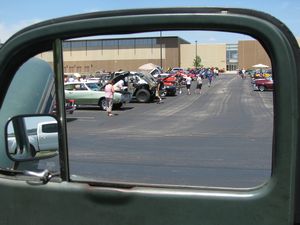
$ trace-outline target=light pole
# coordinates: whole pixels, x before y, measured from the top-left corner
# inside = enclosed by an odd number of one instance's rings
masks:
[[[195,67],[199,66],[198,65],[197,52],[197,39],[195,42]]]
[[[160,31],[160,64],[161,70],[163,68],[162,65],[163,64],[162,61],[162,31]]]
[[[195,47],[196,59],[197,57],[197,39],[195,42]]]

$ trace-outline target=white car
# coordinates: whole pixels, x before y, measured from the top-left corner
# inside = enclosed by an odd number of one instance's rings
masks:
[[[105,110],[106,108],[105,92],[101,90],[101,86],[99,83],[95,82],[88,82],[80,81],[78,82],[72,82],[66,83],[64,84],[65,90],[65,98],[74,100],[77,107],[79,107],[83,105],[91,105],[100,106],[101,109]],[[113,106],[117,108],[121,108],[123,104],[123,103],[130,102],[131,98],[131,94],[129,92],[123,91],[125,92],[116,92],[114,93],[113,102]]]

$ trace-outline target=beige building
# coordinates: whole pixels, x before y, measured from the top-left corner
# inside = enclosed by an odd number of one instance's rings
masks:
[[[109,39],[93,40],[83,40],[69,41],[65,42],[63,47],[64,51],[63,55],[64,61],[64,72],[69,73],[92,74],[96,73],[98,71],[106,71],[129,70],[133,71],[138,69],[142,65],[148,63],[152,63],[163,67],[164,69],[176,67],[189,68],[193,67],[194,60],[196,56],[196,46],[197,48],[197,53],[201,58],[201,64],[207,67],[213,67],[226,68],[226,45],[224,44],[207,45],[203,44],[195,45],[188,42],[178,37],[152,37],[148,38]],[[44,53],[39,56],[49,62],[52,62],[51,54],[46,54]]]
[[[238,66],[240,69],[245,68],[252,68],[253,65],[259,64],[263,64],[269,66],[270,68],[272,67],[270,58],[269,57],[265,50],[259,42],[255,40],[247,40],[243,41],[239,41],[238,44]],[[300,38],[297,38],[297,41],[299,45],[300,43]]]
[[[261,63],[271,67],[271,61],[264,49],[258,41],[254,40],[242,40],[235,44],[192,44],[178,37],[147,37],[143,38],[108,39],[90,40],[77,40],[64,42],[64,51],[63,55],[64,59],[64,72],[69,73],[94,74],[98,71],[109,71],[126,70],[135,71],[140,66],[147,63],[152,63],[161,66],[165,69],[176,67],[188,68],[192,68],[196,55],[200,56],[201,60],[201,64],[205,67],[217,67],[221,69],[235,70],[236,68],[252,68],[253,65]],[[52,61],[52,54],[42,53],[40,57],[51,63]],[[235,66],[228,65],[231,63],[231,55],[238,55],[235,60]],[[300,43],[300,38],[297,42]]]
[[[117,39],[87,40],[80,40],[64,42],[63,50],[64,66],[64,71],[69,73],[92,74],[96,73],[98,71],[106,71],[129,70],[133,71],[138,69],[142,65],[148,63],[152,63],[166,68],[171,67],[171,68],[180,66],[180,48],[181,44],[185,44],[189,42],[177,37],[161,37],[155,38],[149,37],[151,38],[139,38]],[[50,62],[51,62],[51,58],[49,54],[42,54],[41,57]]]
[[[227,68],[226,67],[226,44],[183,44],[180,46],[180,50],[181,54],[180,57],[181,67],[185,68],[189,68],[193,67],[193,63],[196,56],[196,53],[201,59],[201,64],[205,67],[217,67],[223,69]]]
[[[253,65],[259,64],[263,64],[269,66],[270,68],[272,67],[270,58],[262,46],[258,41],[254,40],[248,40],[244,41],[239,41],[238,44],[238,66],[240,69],[245,68],[245,69],[252,68]]]

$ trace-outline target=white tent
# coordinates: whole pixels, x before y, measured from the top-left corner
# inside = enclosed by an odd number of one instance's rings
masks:
[[[64,73],[64,75],[69,77],[69,76],[73,77],[77,77],[78,78],[82,76],[78,73]]]
[[[262,64],[255,64],[257,65],[253,65],[252,67],[257,68],[268,68],[269,66]]]
[[[142,65],[137,69],[147,71],[157,68],[159,68],[159,66],[152,63],[149,63]]]

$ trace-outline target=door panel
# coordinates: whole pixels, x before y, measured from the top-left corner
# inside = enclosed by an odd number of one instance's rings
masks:
[[[1,107],[0,129],[4,129],[7,119],[13,115],[31,113],[44,113],[21,103],[21,108],[14,108],[22,101],[17,98],[15,104],[11,104],[13,86],[10,82],[20,66],[31,57],[39,53],[53,49],[53,68],[55,76],[55,87],[58,110],[56,115],[59,121],[60,165],[60,179],[56,178],[45,184],[27,176],[10,176],[15,173],[7,173],[0,178],[0,197],[1,223],[8,224],[128,224],[170,224],[174,225],[191,224],[267,224],[265,225],[293,224],[296,166],[296,152],[298,144],[298,94],[299,87],[297,61],[299,61],[297,54],[298,49],[295,39],[280,22],[269,16],[258,12],[239,9],[195,8],[181,9],[156,9],[130,10],[96,13],[57,19],[31,26],[20,32],[7,42],[0,50]],[[110,183],[87,180],[80,177],[70,177],[66,125],[66,116],[64,110],[63,69],[61,41],[84,36],[167,30],[183,30],[188,29],[202,29],[243,33],[255,37],[263,46],[270,57],[275,69],[274,120],[272,175],[268,182],[253,188],[191,187],[126,183]],[[2,137],[1,142],[1,168],[24,169],[38,171],[42,163],[47,169],[53,165],[50,161],[14,163],[5,154],[5,143]]]

